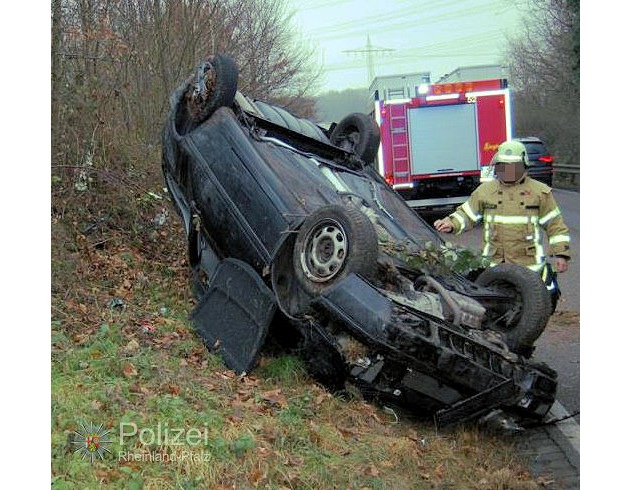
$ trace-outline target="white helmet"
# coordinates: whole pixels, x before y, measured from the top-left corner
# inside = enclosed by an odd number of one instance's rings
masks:
[[[491,162],[492,164],[501,163],[522,163],[526,166],[529,166],[529,162],[525,146],[521,142],[515,141],[505,141],[499,145],[497,151],[493,157]]]

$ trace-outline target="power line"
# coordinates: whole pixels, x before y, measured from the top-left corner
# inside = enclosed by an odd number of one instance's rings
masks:
[[[476,53],[448,53],[437,55],[424,55],[416,57],[419,59],[439,59],[460,58],[464,57],[469,58],[485,58],[489,60],[496,56],[496,53],[484,52],[478,52]],[[331,64],[326,67],[327,72],[339,71],[356,69],[360,68],[358,62],[353,63],[339,63]],[[399,64],[407,64],[411,58],[409,56],[404,59],[396,58],[389,58],[380,63],[379,62],[379,67],[391,66]]]
[[[367,69],[368,85],[383,67],[385,72],[396,65],[418,67],[425,70],[438,59],[464,58],[456,63],[461,66],[467,63],[500,63],[509,33],[511,23],[508,19],[515,4],[507,0],[410,0],[406,2],[395,0],[386,5],[379,2],[373,9],[360,8],[347,20],[347,7],[355,2],[348,0],[292,0],[294,5],[299,5],[308,12],[305,17],[319,16],[313,11],[319,11],[326,20],[317,27],[306,30],[312,39],[325,45],[337,44],[335,48],[331,46],[324,48],[339,53],[355,55],[355,60],[340,61],[339,56],[333,56],[330,64],[323,66],[324,70],[332,73],[346,70],[357,72],[359,68],[359,59]],[[351,49],[342,49],[348,46],[339,46],[340,41],[363,37],[368,33],[366,45]],[[410,47],[408,42],[419,34],[426,44]],[[390,43],[390,47],[372,45],[371,37]],[[456,38],[445,40],[447,33],[455,34]],[[481,32],[473,33],[473,26],[482,27]],[[368,1],[363,5],[368,8]]]
[[[368,46],[350,50],[346,50],[342,52],[360,54],[367,58],[368,70],[368,76],[375,75],[375,65],[382,66],[390,66],[412,60],[455,58],[459,57],[472,58],[488,58],[497,57],[497,53],[493,50],[490,42],[496,40],[496,34],[490,31],[480,37],[475,35],[462,36],[449,41],[437,42],[419,46],[408,47],[402,50],[395,50],[372,45],[368,36]],[[328,64],[326,68],[329,71],[338,71],[347,68],[355,68],[359,64],[347,61]],[[376,64],[372,55],[383,51],[395,53],[383,60],[379,60]]]
[[[431,5],[432,14],[427,14],[427,7],[417,6],[402,11],[397,11],[386,14],[379,14],[318,28],[316,37],[320,41],[328,41],[356,36],[362,32],[371,31],[382,33],[393,31],[399,31],[405,28],[412,27],[416,28],[425,25],[434,25],[440,22],[451,22],[462,19],[469,19],[475,14],[481,14],[489,12],[491,8],[496,8],[498,12],[502,13],[508,10],[503,2],[489,1],[483,4],[462,8],[461,3],[457,1],[448,0],[440,4]]]

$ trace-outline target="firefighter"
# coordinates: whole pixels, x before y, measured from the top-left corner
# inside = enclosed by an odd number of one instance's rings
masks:
[[[551,295],[554,310],[560,294],[556,278],[556,272],[566,272],[570,258],[569,231],[563,220],[560,210],[552,194],[550,187],[529,177],[527,173],[528,159],[525,145],[516,141],[506,141],[501,144],[493,158],[496,179],[483,183],[473,192],[468,200],[447,217],[435,221],[434,226],[440,232],[458,234],[471,229],[476,225],[483,222],[483,256],[489,259],[491,267],[503,262],[519,264],[539,272]],[[554,267],[546,260],[542,229],[545,230],[554,260]]]

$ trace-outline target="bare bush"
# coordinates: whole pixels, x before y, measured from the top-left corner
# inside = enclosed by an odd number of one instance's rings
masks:
[[[527,0],[526,17],[524,35],[513,39],[510,44],[509,66],[513,88],[516,119],[516,130],[519,135],[536,135],[544,138],[563,163],[570,163],[579,166],[579,115],[580,105],[579,0]]]
[[[198,63],[211,54],[225,52],[234,56],[241,70],[239,85],[242,91],[264,98],[284,100],[289,109],[294,104],[298,113],[312,111],[313,102],[305,95],[318,79],[318,74],[310,70],[312,52],[299,43],[292,32],[285,3],[272,0],[54,0],[52,6],[52,105],[51,112],[53,164],[70,168],[97,165],[126,170],[157,163],[145,159],[159,143],[170,94]]]

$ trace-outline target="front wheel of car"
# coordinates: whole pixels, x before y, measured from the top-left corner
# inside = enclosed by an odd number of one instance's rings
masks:
[[[306,219],[298,233],[293,252],[293,267],[295,276],[302,288],[310,295],[318,295],[351,273],[355,273],[368,278],[373,277],[377,268],[378,244],[376,232],[373,225],[367,216],[356,208],[337,205],[330,205],[321,208]]]
[[[519,354],[529,357],[533,351],[533,345],[545,328],[551,313],[551,300],[544,284],[541,279],[539,274],[525,267],[513,264],[500,264],[483,271],[475,281],[478,285],[495,289],[512,297],[511,301],[503,303],[500,307],[491,308],[488,312],[491,322],[490,328],[503,334],[505,342],[510,349]]]

